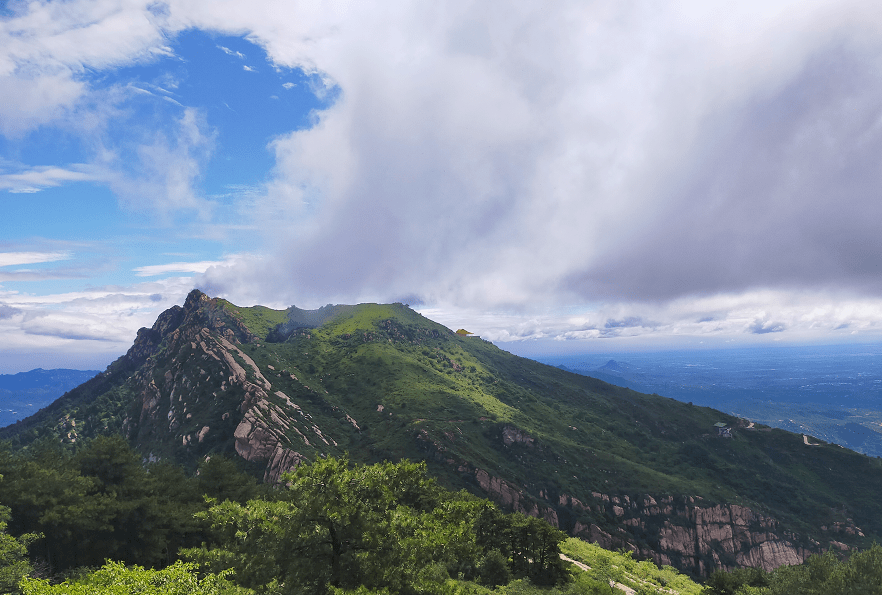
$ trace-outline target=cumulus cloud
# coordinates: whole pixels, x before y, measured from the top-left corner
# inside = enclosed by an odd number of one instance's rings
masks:
[[[173,305],[182,303],[193,284],[192,279],[178,277],[137,284],[125,287],[116,286],[98,287],[83,291],[37,295],[0,290],[0,333],[4,338],[0,351],[0,373],[18,370],[19,366],[45,362],[49,366],[89,369],[102,368],[121,355],[131,346],[139,328],[152,325],[159,313]]]
[[[271,177],[241,212],[266,240],[263,255],[208,269],[197,279],[199,286],[246,303],[319,305],[331,301],[385,300],[405,295],[452,312],[507,311],[486,331],[499,339],[620,337],[630,334],[782,335],[817,329],[848,331],[878,328],[881,248],[878,238],[882,106],[882,12],[858,0],[750,2],[727,6],[690,2],[527,2],[502,7],[473,1],[354,3],[339,6],[220,1],[171,2],[164,4],[30,4],[0,27],[0,89],[21,87],[40,109],[21,99],[0,100],[0,131],[16,135],[96,101],[79,73],[149,58],[168,51],[168,38],[189,27],[242,35],[266,49],[272,66],[300,68],[309,75],[314,93],[334,100],[330,108],[314,113],[311,127],[277,137],[269,144],[276,161]],[[196,109],[185,108],[173,129],[139,141],[129,170],[119,166],[126,152],[98,142],[108,184],[127,202],[152,204],[160,214],[186,209],[209,221],[212,207],[195,189],[212,155],[214,133]],[[536,313],[581,303],[577,317]]]
[[[762,287],[846,287],[878,296],[882,289],[878,268],[882,247],[877,240],[882,207],[877,195],[882,184],[882,82],[877,73],[882,60],[882,45],[870,47],[848,45],[819,48],[779,87],[709,119],[686,163],[681,182],[667,190],[666,209],[640,235],[602,260],[567,278],[564,284],[583,293],[623,293],[648,298],[668,298],[688,292],[707,293]]]
[[[861,2],[755,3],[720,11],[696,4],[557,3],[554,10],[528,2],[501,10],[480,3],[453,2],[440,7],[407,3],[351,7],[346,15],[295,10],[271,23],[261,9],[247,15],[229,5],[208,15],[196,10],[191,19],[224,28],[225,18],[247,27],[275,62],[314,70],[341,90],[336,105],[317,115],[314,127],[278,138],[273,144],[278,166],[259,215],[281,211],[270,268],[218,271],[205,282],[231,289],[243,279],[298,300],[382,298],[410,293],[467,307],[623,300],[664,300],[775,288],[846,288],[858,292],[882,291],[874,268],[882,255],[877,236],[879,171],[882,44],[874,40],[881,18]]]

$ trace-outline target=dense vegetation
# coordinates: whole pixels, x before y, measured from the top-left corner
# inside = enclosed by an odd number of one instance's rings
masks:
[[[218,457],[204,463],[194,478],[167,464],[143,463],[121,438],[104,436],[72,452],[42,443],[22,452],[3,451],[0,500],[10,506],[0,509],[0,592],[33,595],[259,595],[372,593],[412,595],[612,595],[629,590],[639,595],[869,595],[882,592],[882,547],[876,546],[842,561],[831,553],[813,557],[800,567],[782,567],[769,574],[753,568],[714,573],[703,588],[671,568],[633,559],[630,553],[614,553],[566,536],[540,519],[501,512],[488,501],[442,488],[426,474],[426,465],[408,462],[353,465],[345,459],[325,458],[287,474],[285,486],[273,489],[260,485],[232,462]],[[560,553],[579,564],[578,568],[562,561]]]
[[[720,571],[715,572],[708,580],[701,595],[882,595],[882,546],[874,545],[867,550],[855,553],[845,560],[838,558],[832,551],[810,557],[804,564],[797,566],[781,567],[769,573],[753,568],[738,569],[728,573]]]
[[[348,591],[410,594],[499,591],[525,593],[543,588],[549,593],[609,593],[610,565],[599,563],[600,571],[572,573],[559,554],[565,535],[538,518],[500,512],[492,503],[464,492],[450,492],[427,476],[425,464],[407,462],[354,465],[345,459],[323,458],[286,475],[286,486],[273,489],[259,484],[229,461],[218,457],[204,462],[195,478],[168,464],[142,462],[121,437],[100,437],[74,451],[39,443],[24,451],[3,450],[0,460],[0,497],[9,526],[0,523],[0,592],[14,592],[19,581],[36,567],[44,578],[25,579],[20,588],[29,595],[94,593],[317,594]]]

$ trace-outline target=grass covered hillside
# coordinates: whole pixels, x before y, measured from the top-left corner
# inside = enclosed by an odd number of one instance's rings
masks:
[[[364,463],[406,458],[428,461],[430,472],[449,488],[465,488],[508,507],[543,517],[567,531],[610,546],[627,548],[697,574],[742,565],[773,566],[802,561],[811,551],[869,544],[882,535],[882,462],[835,446],[806,441],[801,435],[754,426],[714,410],[640,393],[514,356],[479,338],[457,334],[400,304],[332,306],[316,311],[244,308],[194,292],[183,307],[163,314],[152,329],[143,329],[131,351],[97,379],[69,393],[52,407],[0,434],[22,448],[40,436],[72,443],[98,433],[121,432],[149,459],[175,460],[191,467],[214,452],[239,455],[271,481],[298,463],[333,454]],[[715,423],[729,428],[731,437],[720,436]]]

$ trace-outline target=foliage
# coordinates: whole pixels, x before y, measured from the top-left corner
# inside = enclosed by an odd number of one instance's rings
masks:
[[[326,458],[298,468],[284,477],[287,485],[275,501],[253,500],[244,505],[230,501],[217,503],[199,517],[211,523],[212,543],[185,551],[185,555],[216,572],[232,567],[240,584],[259,590],[271,585],[283,593],[305,592],[324,593],[329,589],[355,590],[361,588],[405,593],[422,591],[427,583],[438,586],[450,577],[479,578],[489,584],[505,584],[509,576],[527,577],[547,585],[567,578],[557,548],[564,535],[543,521],[521,515],[502,515],[488,501],[440,489],[426,474],[426,465],[408,462],[352,466],[347,459]]]
[[[630,551],[620,552],[613,552],[574,538],[569,538],[562,543],[561,550],[565,555],[586,565],[590,568],[587,575],[601,582],[611,581],[627,586],[640,595],[660,595],[664,594],[697,595],[702,592],[702,587],[687,576],[678,572],[670,566],[659,567],[650,561],[640,561],[634,560]]]
[[[194,565],[178,562],[162,570],[151,570],[136,566],[127,569],[122,562],[108,562],[95,572],[90,572],[76,579],[53,585],[48,580],[26,579],[22,582],[23,595],[247,595],[251,592],[236,585],[227,580],[225,574],[217,575],[210,574],[200,578],[194,571]]]
[[[0,506],[0,593],[17,593],[20,581],[34,570],[28,560],[27,554],[29,545],[39,537],[39,535],[27,534],[14,538],[6,532],[9,515],[9,508]]]
[[[234,461],[222,455],[214,455],[209,457],[199,465],[197,475],[197,488],[200,493],[211,498],[222,500],[227,499],[239,502],[244,502],[268,493],[271,487],[257,482],[256,478],[242,471],[239,465]]]
[[[154,464],[144,467],[138,457],[121,437],[98,437],[74,455],[46,443],[22,453],[0,452],[0,471],[5,476],[0,485],[0,501],[9,506],[12,512],[11,528],[15,534],[34,532],[45,536],[34,547],[34,553],[44,558],[55,571],[80,566],[97,566],[106,558],[151,565],[171,562],[179,546],[197,543],[200,531],[193,514],[206,507],[194,481],[186,477],[181,469],[167,464]]]
[[[781,567],[769,573],[756,569],[738,569],[730,573],[715,572],[707,582],[701,595],[882,595],[882,546],[875,545],[864,551],[854,553],[846,560],[840,560],[832,551],[810,557],[803,565]]]

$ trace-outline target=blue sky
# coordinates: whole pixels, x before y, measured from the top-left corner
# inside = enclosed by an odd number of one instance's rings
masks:
[[[704,3],[526,2],[503,9],[479,2],[419,3],[158,2],[68,0],[0,3],[0,348],[0,373],[55,367],[101,368],[128,348],[137,331],[196,287],[243,305],[316,307],[328,303],[404,300],[447,326],[467,328],[515,352],[645,349],[775,343],[878,341],[882,330],[882,200],[882,16],[870,2],[851,1]]]

